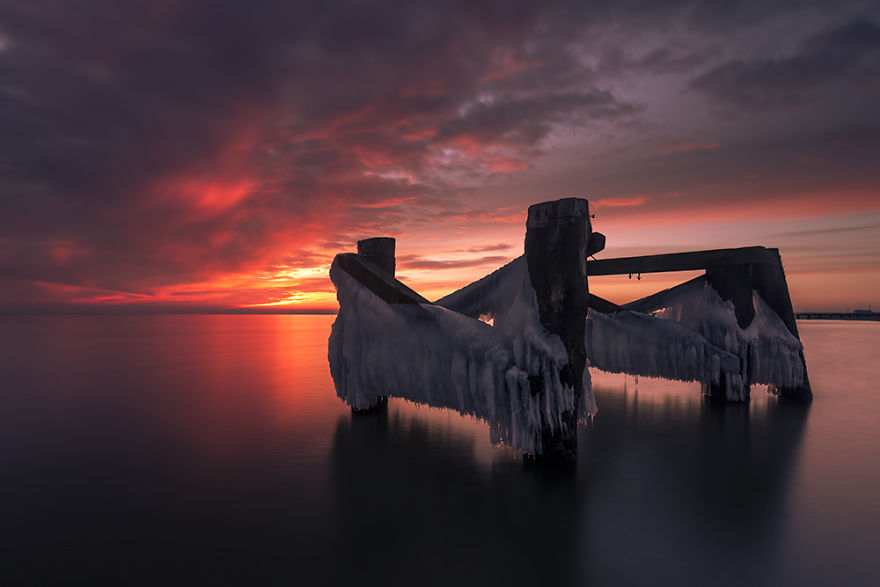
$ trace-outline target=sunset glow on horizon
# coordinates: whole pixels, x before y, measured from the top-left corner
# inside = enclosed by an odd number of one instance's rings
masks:
[[[97,2],[81,12],[61,5],[50,11],[12,5],[0,8],[0,207],[0,312],[225,312],[334,311],[338,305],[328,271],[335,253],[355,251],[357,240],[379,235],[397,238],[397,277],[432,301],[521,256],[528,205],[572,195],[589,199],[594,229],[607,235],[607,249],[598,258],[756,245],[780,249],[796,311],[880,308],[880,113],[880,15],[860,5],[741,8],[735,17],[702,9],[700,3],[630,7],[573,3],[506,5],[504,13],[465,4],[443,7],[420,2],[336,7],[270,1],[249,9],[204,2],[147,4],[123,11],[113,2]],[[592,279],[590,290],[620,304],[684,280],[688,274]]]

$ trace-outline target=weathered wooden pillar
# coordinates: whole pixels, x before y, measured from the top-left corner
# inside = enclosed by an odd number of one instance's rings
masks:
[[[375,265],[380,269],[389,273],[394,278],[396,267],[395,249],[396,241],[393,237],[375,237],[357,241],[357,253]],[[388,397],[380,397],[374,406],[365,410],[358,410],[352,407],[352,413],[357,414],[374,413],[387,414],[387,409]]]
[[[374,238],[364,239],[357,242],[357,253],[370,261],[381,269],[388,272],[393,277],[396,269],[395,254],[395,239],[390,237],[376,237]]]
[[[729,265],[709,266],[705,272],[709,283],[718,293],[722,299],[732,302],[739,327],[743,329],[747,328],[752,321],[755,314],[752,293],[753,286],[752,265],[748,264],[735,264]]]
[[[543,456],[551,460],[572,460],[577,454],[577,407],[582,388],[586,358],[584,337],[588,303],[588,291],[586,264],[589,236],[591,232],[588,201],[580,198],[567,198],[533,205],[528,210],[525,242],[525,255],[531,283],[536,293],[541,323],[547,331],[560,337],[568,353],[568,363],[560,373],[560,380],[574,389],[575,400],[570,412],[563,413],[563,429],[542,431]]]
[[[753,266],[754,288],[760,296],[781,319],[791,334],[800,340],[787,283],[778,249],[768,249],[768,261]],[[802,349],[799,354],[803,367],[803,382],[801,386],[795,387],[785,387],[777,386],[777,391],[781,397],[803,401],[811,401],[813,396],[808,376],[804,354]]]
[[[722,299],[733,303],[737,323],[741,329],[747,328],[754,318],[755,313],[752,295],[753,286],[752,265],[743,263],[709,266],[706,271],[707,281]],[[706,382],[702,384],[703,392],[713,400],[726,401],[731,397],[735,398],[742,396],[744,401],[748,401],[750,394],[750,387],[747,380],[743,380],[743,389],[729,389],[726,381],[722,378],[719,383]],[[740,355],[741,371],[747,378],[749,369],[744,363],[748,361],[747,353]]]

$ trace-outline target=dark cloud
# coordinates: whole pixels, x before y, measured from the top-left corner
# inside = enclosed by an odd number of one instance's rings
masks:
[[[262,276],[326,263],[331,252],[365,234],[395,234],[444,223],[520,222],[526,201],[503,201],[509,182],[488,204],[470,199],[518,172],[525,176],[560,152],[559,135],[573,144],[652,132],[652,87],[629,92],[623,76],[678,76],[706,70],[691,86],[727,108],[751,109],[805,103],[817,88],[839,81],[867,83],[877,63],[877,24],[868,16],[806,39],[789,58],[745,58],[718,65],[720,55],[739,56],[751,29],[798,12],[819,30],[821,3],[796,12],[789,2],[740,3],[694,1],[561,2],[293,2],[120,2],[96,0],[77,6],[64,2],[0,4],[0,308],[75,290],[86,296],[218,296],[231,275]],[[737,167],[709,158],[707,168],[693,169],[682,161],[655,163],[657,177],[696,175]],[[725,136],[706,139],[669,139],[664,144],[723,144],[711,158],[730,153]],[[605,191],[626,191],[631,170],[622,170],[625,179]],[[646,39],[657,30],[684,31],[650,42]],[[543,185],[530,197],[542,197],[558,188]],[[609,169],[631,163],[622,155]]]
[[[857,20],[804,40],[796,54],[782,58],[746,60],[736,60],[725,63],[695,78],[690,85],[691,89],[706,94],[722,107],[735,112],[744,112],[802,106],[812,99],[816,91],[832,83],[861,82],[880,73],[880,26],[871,20]]]
[[[550,132],[552,125],[594,119],[612,119],[634,114],[639,110],[637,106],[620,102],[610,92],[594,90],[588,93],[576,92],[555,94],[551,93],[527,98],[503,98],[497,101],[476,103],[468,106],[462,114],[440,127],[437,138],[443,141],[465,136],[484,144],[500,142],[507,145],[534,146]]]
[[[676,47],[667,45],[651,49],[644,54],[630,55],[626,46],[609,45],[603,48],[597,67],[597,71],[613,76],[618,75],[622,72],[631,71],[637,74],[647,74],[659,75],[692,73],[722,55],[721,48],[716,44],[710,44],[704,47]]]

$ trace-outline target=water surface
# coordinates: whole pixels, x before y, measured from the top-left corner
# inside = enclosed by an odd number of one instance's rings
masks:
[[[815,399],[810,407],[789,404],[755,389],[750,404],[719,406],[704,400],[695,385],[593,373],[599,414],[579,429],[579,462],[571,475],[534,466],[506,448],[491,448],[486,424],[392,398],[386,412],[356,418],[335,396],[326,359],[330,316],[0,316],[0,520],[0,581],[4,584],[340,584],[355,581],[406,585],[563,584],[877,585],[874,547],[880,542],[878,396],[880,323],[800,322]]]

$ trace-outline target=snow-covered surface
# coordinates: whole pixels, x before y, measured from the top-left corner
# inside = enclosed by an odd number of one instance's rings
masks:
[[[523,452],[541,453],[541,428],[556,429],[563,425],[562,414],[573,409],[573,390],[559,381],[559,368],[567,362],[567,353],[558,337],[547,334],[539,325],[535,293],[529,283],[524,261],[515,261],[492,276],[496,278],[474,290],[481,303],[472,303],[464,313],[434,305],[386,304],[333,262],[330,275],[337,289],[340,309],[329,340],[329,364],[338,396],[357,409],[371,408],[383,396],[399,397],[437,407],[445,407],[488,421],[493,442],[503,442]],[[529,376],[542,378],[543,392],[533,393]],[[481,315],[494,318],[494,327],[475,319]],[[584,407],[596,407],[590,396]]]
[[[657,306],[642,308],[652,316],[647,316],[624,312],[603,316],[591,312],[589,320],[593,322],[592,348],[588,347],[592,364],[605,370],[671,378],[691,379],[709,383],[724,383],[728,400],[738,401],[748,398],[748,385],[759,383],[790,388],[801,385],[803,380],[803,366],[800,356],[802,345],[787,329],[779,316],[753,291],[755,317],[747,329],[741,329],[737,322],[733,304],[720,298],[717,292],[704,281],[698,281],[665,296],[657,296]],[[729,354],[739,358],[731,369]]]

